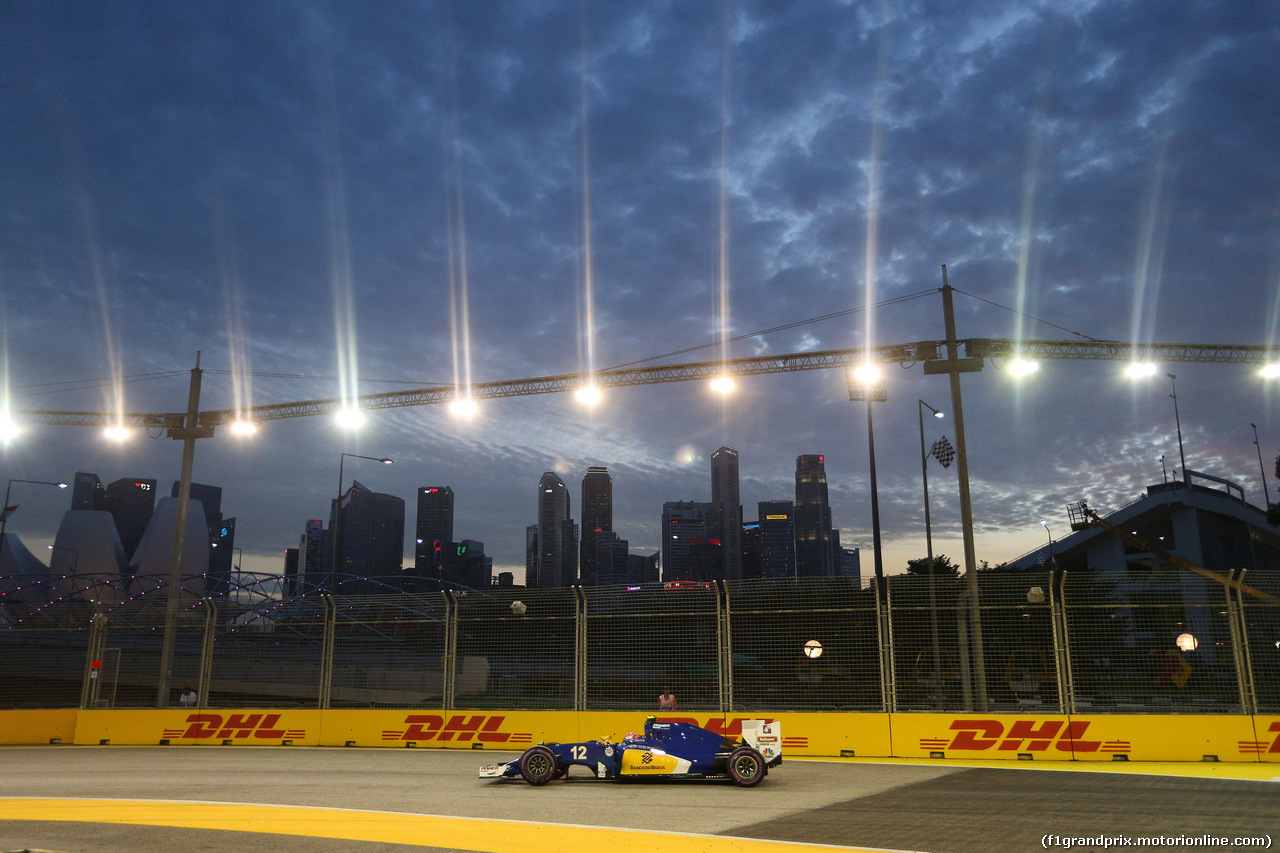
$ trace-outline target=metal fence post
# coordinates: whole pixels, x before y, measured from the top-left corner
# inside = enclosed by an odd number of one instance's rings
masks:
[[[97,699],[105,639],[108,616],[103,610],[100,602],[93,601],[93,613],[90,618],[88,639],[82,679],[82,688],[79,708],[86,709],[93,707]],[[93,666],[98,663],[98,667]]]
[[[1066,614],[1065,587],[1065,572],[1051,572],[1049,580],[1049,602],[1051,610],[1051,623],[1059,704],[1059,712],[1069,714],[1075,713],[1075,700],[1070,661]]]
[[[197,691],[197,707],[207,707],[212,680],[212,667],[217,625],[217,605],[215,600],[211,598],[205,598],[203,602],[205,609],[205,620],[201,651],[200,666]]]
[[[883,657],[887,670],[887,712],[897,712],[897,685],[893,635],[892,591],[887,579],[884,585],[885,593],[884,609],[885,613],[885,624],[883,636]]]
[[[1249,715],[1257,713],[1257,698],[1252,676],[1252,665],[1242,601],[1238,585],[1242,583],[1247,570],[1241,569],[1238,577],[1233,577],[1234,583],[1227,584],[1224,589],[1227,605],[1227,614],[1232,645],[1233,661],[1236,673],[1242,712]],[[1231,594],[1234,586],[1235,594]]]
[[[574,711],[581,712],[586,710],[587,676],[587,619],[585,590],[580,586],[575,586],[575,636],[574,659]]]
[[[331,595],[325,594],[321,596],[324,609],[321,657],[321,666],[320,687],[318,700],[319,708],[323,710],[330,707],[332,688],[334,650],[336,627],[336,603]]]
[[[892,649],[890,637],[891,629],[889,612],[887,584],[874,583],[876,602],[881,702],[882,712],[892,713],[896,706],[895,702],[892,669]]]
[[[454,707],[456,684],[458,609],[457,601],[452,590],[446,589],[444,595],[446,614],[444,642],[444,656],[442,661],[443,677],[442,698],[443,710],[452,710]]]
[[[719,691],[720,697],[720,710],[723,714],[733,711],[733,664],[729,593],[727,581],[717,581],[718,594],[717,598]]]

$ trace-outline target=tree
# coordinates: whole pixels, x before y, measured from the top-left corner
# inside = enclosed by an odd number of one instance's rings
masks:
[[[936,576],[959,577],[960,569],[958,565],[950,561],[946,555],[934,555],[932,563],[932,573]],[[912,574],[926,576],[930,574],[930,562],[927,557],[907,561],[907,573]]]

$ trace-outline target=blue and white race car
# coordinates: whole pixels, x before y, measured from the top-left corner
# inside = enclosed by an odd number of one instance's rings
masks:
[[[724,777],[743,787],[757,786],[782,759],[780,723],[752,720],[742,721],[742,739],[737,740],[690,723],[659,721],[652,715],[645,722],[643,734],[629,733],[619,744],[606,739],[574,743],[542,743],[529,748],[521,757],[505,763],[481,766],[479,778],[522,778],[531,785],[541,785],[566,775],[572,765],[588,768],[596,778],[626,780],[650,777]]]

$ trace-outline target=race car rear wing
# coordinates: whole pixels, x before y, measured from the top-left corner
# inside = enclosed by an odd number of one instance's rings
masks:
[[[761,754],[769,764],[773,764],[775,760],[780,760],[782,755],[782,746],[781,725],[780,721],[746,720],[741,722],[742,739]]]

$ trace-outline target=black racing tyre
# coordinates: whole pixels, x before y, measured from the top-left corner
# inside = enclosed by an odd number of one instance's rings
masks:
[[[521,777],[530,784],[536,786],[544,785],[556,777],[558,761],[554,752],[545,745],[536,745],[525,751],[520,760],[519,766]]]
[[[748,746],[743,746],[734,751],[729,757],[727,768],[730,777],[734,784],[743,787],[751,787],[760,783],[766,775],[766,764],[762,756],[754,749]]]

